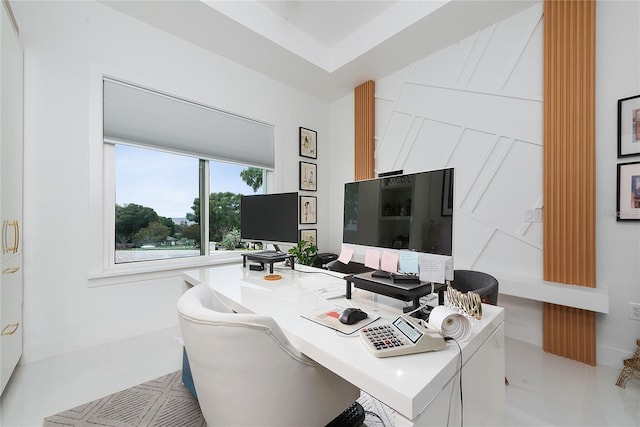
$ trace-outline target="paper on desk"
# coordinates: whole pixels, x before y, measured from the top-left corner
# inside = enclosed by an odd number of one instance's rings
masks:
[[[419,274],[419,268],[418,253],[410,251],[401,251],[399,257],[399,271],[403,273],[408,273]]]
[[[446,272],[444,260],[437,260],[431,259],[427,257],[420,257],[419,266],[419,275],[420,281],[430,282],[437,283],[445,283],[445,272]]]
[[[346,295],[346,286],[344,282],[338,282],[326,283],[323,282],[319,283],[314,283],[309,286],[309,289],[317,295],[327,300],[345,297]]]
[[[370,249],[366,251],[365,260],[365,266],[371,268],[377,271],[380,267],[380,258],[381,254],[380,251]]]
[[[381,260],[381,264],[380,269],[388,272],[393,273],[397,272],[398,264],[398,255],[393,253],[387,252],[383,252]]]
[[[348,264],[352,258],[353,256],[353,249],[348,247],[342,246],[341,252],[337,260],[344,264]]]

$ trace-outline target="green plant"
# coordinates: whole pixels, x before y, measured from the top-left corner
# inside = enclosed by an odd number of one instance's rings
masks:
[[[302,240],[295,246],[289,249],[288,253],[295,256],[295,261],[300,264],[311,266],[315,260],[318,250],[317,246],[314,245],[305,240]]]
[[[224,248],[228,250],[232,250],[236,248],[240,242],[240,231],[234,228],[225,235],[221,243]]]

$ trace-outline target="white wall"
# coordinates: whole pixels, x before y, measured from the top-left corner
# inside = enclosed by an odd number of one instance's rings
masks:
[[[276,177],[269,187],[273,191],[298,191],[298,127],[303,126],[318,131],[318,224],[320,249],[328,241],[327,222],[329,209],[322,197],[329,183],[329,150],[324,147],[329,135],[329,105],[325,103],[139,22],[95,2],[14,2],[25,52],[25,226],[24,363],[177,325],[175,304],[181,291],[179,275],[123,277],[117,285],[88,287],[89,266],[95,254],[93,237],[102,235],[89,217],[101,201],[89,183],[101,178],[101,172],[91,160],[102,153],[100,136],[94,133],[101,101],[93,89],[103,73],[273,124],[276,130]]]
[[[615,218],[616,202],[616,164],[640,160],[640,156],[617,159],[617,100],[623,98],[640,94],[640,28],[636,24],[640,16],[640,2],[598,1],[596,9],[596,243],[596,270],[598,286],[609,287],[610,311],[609,315],[597,315],[597,352],[598,364],[606,364],[617,368],[622,366],[622,359],[628,357],[636,348],[636,341],[640,336],[640,322],[628,319],[628,302],[640,302],[640,223],[633,221],[616,222]]]
[[[329,242],[327,251],[340,255],[343,227],[343,208],[344,184],[354,180],[355,153],[354,148],[354,107],[355,99],[352,93],[331,104],[330,113],[330,124],[331,134],[330,138],[331,164],[331,175],[329,185],[330,191],[327,196],[330,207],[328,220]]]
[[[454,258],[455,268],[472,268],[500,275],[542,278],[542,223],[525,223],[525,210],[542,207],[543,7],[539,4],[423,59],[376,82],[376,171],[381,172],[400,169],[411,172],[452,166],[456,168],[456,204]],[[610,288],[610,314],[597,316],[597,354],[599,364],[620,367],[621,361],[635,350],[635,341],[640,334],[640,324],[627,318],[627,302],[640,300],[640,229],[637,223],[617,223],[610,211],[615,211],[616,165],[616,100],[639,93],[640,40],[638,27],[632,24],[640,15],[639,2],[597,2],[596,144],[597,164],[597,286]],[[499,303],[506,308],[506,334],[542,346],[542,303],[513,297],[501,296]],[[332,105],[332,134],[345,141],[353,135],[352,128],[336,129],[353,107],[346,98]],[[341,230],[336,223],[342,204],[340,189],[332,184],[331,201],[341,207],[332,209],[330,225],[333,251],[340,251]],[[345,180],[353,180],[351,165],[350,173],[340,171]]]

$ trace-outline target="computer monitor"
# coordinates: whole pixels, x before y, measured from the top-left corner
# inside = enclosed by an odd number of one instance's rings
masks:
[[[278,243],[291,243],[296,244],[298,240],[298,193],[294,192],[241,196],[240,205],[241,229],[241,240],[247,242],[258,242],[273,244],[279,250]]]

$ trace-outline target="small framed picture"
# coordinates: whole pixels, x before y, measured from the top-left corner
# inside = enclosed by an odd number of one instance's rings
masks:
[[[617,220],[640,220],[640,162],[634,162],[630,163],[618,164],[617,175]]]
[[[317,230],[315,229],[301,229],[300,232],[300,241],[306,241],[313,245],[317,246]]]
[[[317,191],[317,166],[316,164],[300,161],[299,164],[299,189],[309,191]]]
[[[618,157],[621,158],[627,156],[631,156],[640,154],[640,95],[630,97],[618,100]]]
[[[300,156],[310,158],[317,159],[317,132],[300,126],[299,131],[299,152]]]
[[[316,215],[316,206],[317,198],[314,196],[299,196],[300,210],[300,224],[317,224]]]

